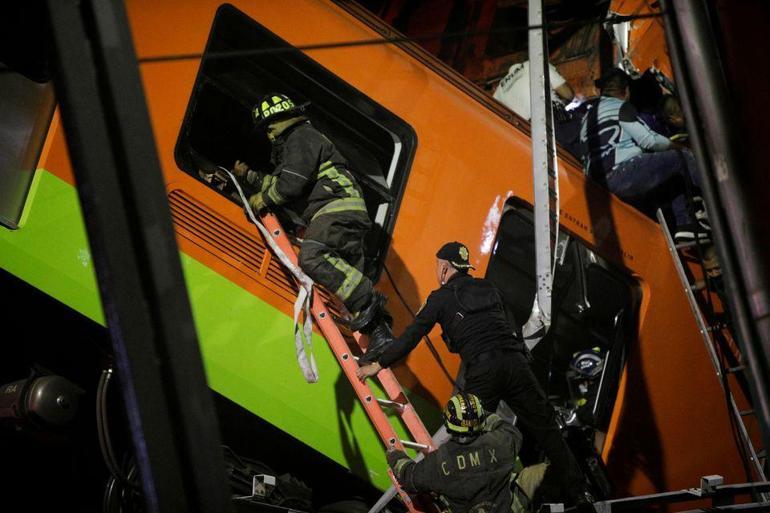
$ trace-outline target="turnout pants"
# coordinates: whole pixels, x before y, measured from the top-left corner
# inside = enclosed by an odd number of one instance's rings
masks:
[[[571,499],[586,489],[585,479],[574,457],[563,438],[556,420],[556,414],[531,370],[524,355],[515,351],[491,353],[495,356],[476,363],[468,363],[465,372],[465,392],[479,396],[486,411],[494,412],[502,398],[518,417],[519,426],[525,435],[525,443],[529,436],[546,454],[550,461],[551,470],[561,478],[567,498]]]
[[[306,230],[304,239],[300,247],[299,264],[303,271],[315,281],[337,296],[351,313],[359,312],[369,302],[372,292],[372,282],[363,274],[364,266],[364,238],[371,227],[371,223],[366,212],[344,211],[320,215],[313,219]]]

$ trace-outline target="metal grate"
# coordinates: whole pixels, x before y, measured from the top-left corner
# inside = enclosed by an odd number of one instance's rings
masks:
[[[232,223],[189,194],[177,188],[168,194],[169,202],[176,231],[182,236],[226,263],[236,268],[288,300],[295,298],[298,290],[293,278],[273,256],[269,253],[262,237],[256,230],[249,232]],[[330,294],[321,288],[318,289],[332,314],[339,318],[343,315],[330,300]]]

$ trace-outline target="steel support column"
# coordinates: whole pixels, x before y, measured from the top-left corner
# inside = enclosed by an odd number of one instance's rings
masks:
[[[556,147],[553,123],[549,66],[549,57],[547,45],[547,31],[542,28],[531,28],[528,33],[531,119],[532,169],[533,175],[534,209],[534,229],[537,293],[533,306],[533,310],[524,328],[525,335],[529,337],[538,330],[544,330],[539,336],[527,342],[531,349],[550,327],[553,277],[553,250],[555,243],[552,239],[551,223],[554,223],[554,231],[558,230],[558,172],[556,168]],[[528,21],[530,27],[542,27],[544,23],[543,8],[543,0],[529,0]]]
[[[221,512],[230,510],[216,415],[206,381],[164,187],[124,5],[119,0],[46,0],[55,66],[55,85],[98,280],[102,304],[109,329],[148,511]]]
[[[760,254],[755,223],[766,222],[766,218],[751,220],[751,213],[758,210],[747,202],[748,181],[741,157],[742,145],[739,132],[740,128],[731,111],[730,92],[721,63],[720,53],[706,3],[702,0],[667,0],[664,5],[667,40],[687,122],[690,127],[709,215],[726,282],[730,308],[752,390],[754,408],[763,430],[765,448],[770,442],[770,282]]]

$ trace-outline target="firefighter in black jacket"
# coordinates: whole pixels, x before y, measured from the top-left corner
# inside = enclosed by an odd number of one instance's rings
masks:
[[[453,396],[444,408],[444,423],[452,438],[417,463],[401,451],[388,452],[388,462],[403,489],[410,493],[430,492],[437,496],[443,511],[454,513],[510,513],[512,509],[511,479],[522,440],[522,435],[513,425],[494,414],[487,416],[478,398],[471,394],[464,393]],[[513,506],[521,506],[523,497],[520,489],[516,489],[519,495]],[[513,507],[514,511],[524,509]]]
[[[364,238],[371,226],[361,188],[349,170],[345,159],[326,136],[313,127],[304,114],[307,104],[296,105],[287,95],[275,93],[264,96],[254,109],[253,114],[258,127],[264,127],[272,144],[271,160],[275,167],[270,175],[251,170],[243,163],[235,162],[234,174],[260,190],[249,198],[249,204],[256,211],[266,208],[283,210],[306,226],[299,252],[299,265],[306,274],[338,297],[352,315],[350,329],[369,334],[369,347],[361,362],[373,361],[393,339],[384,309],[385,297],[373,290],[372,283],[364,274]]]
[[[565,495],[579,507],[579,511],[594,511],[584,478],[574,457],[564,441],[553,409],[530,368],[521,343],[514,336],[498,291],[489,281],[471,277],[467,271],[472,268],[467,247],[459,242],[449,242],[437,252],[437,278],[441,287],[432,292],[418,313],[415,320],[376,362],[360,367],[357,374],[362,381],[406,356],[433,327],[438,321],[443,331],[442,336],[451,352],[459,354],[465,365],[465,380],[464,391],[479,396],[486,411],[495,412],[500,400],[504,400],[517,416],[525,436],[531,437],[545,452],[551,463],[551,469],[562,481]]]

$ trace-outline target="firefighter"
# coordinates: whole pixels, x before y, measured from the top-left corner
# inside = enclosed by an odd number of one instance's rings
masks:
[[[345,159],[326,136],[312,126],[305,114],[307,103],[297,105],[286,95],[274,93],[263,97],[253,109],[253,116],[258,128],[264,128],[272,145],[271,161],[275,170],[270,174],[253,171],[237,160],[233,171],[239,179],[243,179],[260,191],[249,197],[249,205],[256,211],[268,208],[282,211],[299,224],[306,226],[298,257],[300,266],[306,274],[338,297],[351,314],[349,329],[369,334],[369,347],[361,362],[374,361],[393,338],[388,322],[389,318],[384,308],[385,299],[383,295],[374,291],[371,280],[363,274],[364,264],[364,237],[371,228],[371,224],[361,189],[348,167]]]
[[[403,452],[395,450],[388,453],[388,462],[403,489],[410,493],[431,492],[437,499],[443,511],[455,513],[524,513],[531,510],[532,498],[535,490],[543,478],[546,468],[544,463],[525,468],[518,475],[514,473],[516,458],[522,442],[522,435],[510,422],[506,422],[495,414],[487,415],[478,397],[472,394],[462,393],[451,397],[443,410],[444,424],[450,436],[449,440],[421,461],[415,462]]]
[[[438,322],[443,329],[442,336],[450,351],[459,354],[465,365],[465,380],[464,391],[478,396],[487,411],[495,412],[500,401],[504,400],[517,416],[525,436],[529,436],[543,449],[550,460],[552,468],[563,484],[563,493],[583,511],[594,511],[585,481],[574,457],[563,439],[554,410],[530,368],[523,344],[516,338],[505,313],[503,302],[496,288],[488,280],[474,278],[467,273],[471,268],[467,246],[458,242],[449,242],[437,252],[436,276],[440,287],[432,292],[417,314],[415,320],[403,333],[375,362],[359,367],[357,374],[362,381],[406,356]]]

